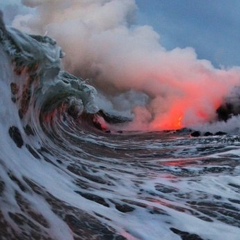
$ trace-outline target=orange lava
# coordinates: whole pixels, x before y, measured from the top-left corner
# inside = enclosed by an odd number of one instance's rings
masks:
[[[186,99],[182,99],[182,101],[177,101],[172,104],[169,108],[168,112],[161,116],[158,116],[153,123],[152,127],[156,130],[178,130],[182,129],[186,127],[193,126],[200,123],[204,123],[209,122],[215,118],[216,118],[216,110],[222,103],[223,102],[219,100],[221,99],[216,99],[212,100],[211,105],[211,111],[209,111],[208,106],[202,105],[203,104],[198,104],[198,101],[194,101],[190,98],[191,99],[187,98]]]

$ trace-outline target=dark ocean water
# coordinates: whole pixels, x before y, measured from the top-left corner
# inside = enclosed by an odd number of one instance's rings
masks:
[[[77,78],[62,70],[61,65],[62,51],[53,40],[47,37],[30,36],[13,29],[6,28],[2,22],[0,29],[0,102],[0,240],[52,239],[57,240],[90,239],[169,240],[227,240],[240,240],[240,149],[240,136],[232,134],[192,137],[189,130],[158,132],[136,132],[111,130],[111,122],[115,122],[119,126],[129,119],[100,112],[96,99],[97,91],[81,79]]]

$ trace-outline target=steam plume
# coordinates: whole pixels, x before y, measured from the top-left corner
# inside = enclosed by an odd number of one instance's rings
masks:
[[[22,0],[22,4],[33,9],[29,15],[17,15],[13,22],[13,26],[32,34],[47,34],[56,39],[66,53],[65,62],[65,68],[72,73],[82,77],[94,79],[94,85],[98,86],[102,91],[109,95],[120,94],[131,90],[146,94],[148,98],[144,105],[136,107],[136,104],[132,104],[135,117],[135,128],[142,127],[151,130],[176,129],[184,127],[190,127],[202,123],[213,121],[216,117],[216,110],[222,103],[224,98],[229,95],[232,89],[240,84],[240,69],[236,67],[227,70],[214,68],[208,60],[198,60],[195,51],[191,48],[181,49],[177,48],[168,52],[161,44],[160,36],[149,26],[139,26],[134,22],[137,8],[135,0],[30,0]],[[136,98],[140,97],[136,93]]]

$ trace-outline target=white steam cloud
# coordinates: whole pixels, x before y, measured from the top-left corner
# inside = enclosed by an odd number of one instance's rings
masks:
[[[174,129],[184,127],[188,127],[214,120],[216,116],[216,110],[221,104],[224,98],[229,95],[233,87],[240,85],[240,68],[227,69],[215,69],[208,60],[198,60],[195,51],[191,48],[181,49],[177,48],[168,52],[161,44],[159,35],[149,26],[139,26],[134,23],[137,7],[134,0],[27,0],[22,0],[22,4],[32,8],[29,14],[15,16],[13,26],[28,33],[37,34],[47,34],[51,37],[55,38],[66,54],[64,65],[67,71],[82,77],[93,79],[95,85],[107,94],[112,96],[130,91],[146,94],[149,98],[144,104],[136,106],[132,97],[129,106],[134,106],[135,119],[134,128],[144,128],[150,130]],[[139,97],[136,93],[136,102]]]

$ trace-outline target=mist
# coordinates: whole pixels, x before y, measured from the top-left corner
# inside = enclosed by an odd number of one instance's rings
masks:
[[[29,13],[17,14],[12,21],[12,26],[25,32],[32,34],[48,35],[56,40],[66,54],[63,64],[65,69],[71,73],[90,81],[110,104],[103,105],[113,110],[118,108],[122,111],[130,111],[134,117],[134,121],[129,128],[136,130],[168,130],[200,126],[217,120],[216,110],[232,92],[235,87],[240,85],[240,67],[235,67],[228,69],[217,69],[207,60],[198,59],[196,53],[193,48],[175,49],[168,51],[161,45],[161,37],[150,25],[139,26],[136,19],[138,9],[135,0],[37,0],[33,1],[27,0],[22,0],[21,6],[29,9]],[[128,96],[131,91],[131,97],[124,101],[124,96]]]

